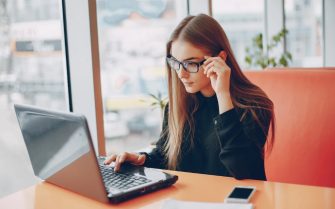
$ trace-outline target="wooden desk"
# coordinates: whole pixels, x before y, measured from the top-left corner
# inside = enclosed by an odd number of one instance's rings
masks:
[[[164,200],[171,198],[182,200],[216,202],[222,202],[235,185],[251,185],[257,187],[257,191],[251,200],[256,209],[269,209],[273,208],[280,209],[335,209],[335,188],[330,188],[298,185],[281,183],[267,182],[252,180],[245,180],[239,181],[232,178],[197,174],[178,172],[171,172],[179,176],[179,179],[175,185],[169,188],[165,189],[130,200],[117,205],[112,205],[104,204],[66,190],[48,183],[41,183],[34,186],[0,199],[0,208],[7,209],[15,208],[16,209],[29,209],[33,208],[40,209],[59,209],[63,208],[84,209],[121,208],[128,208],[159,209]]]

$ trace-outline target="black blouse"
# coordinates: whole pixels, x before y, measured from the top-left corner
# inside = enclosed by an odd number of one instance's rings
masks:
[[[234,177],[237,179],[251,179],[266,180],[263,155],[264,153],[263,148],[266,140],[270,119],[266,121],[262,121],[265,127],[266,132],[253,119],[248,112],[242,121],[239,121],[243,113],[241,109],[234,108],[219,115],[218,101],[216,95],[209,97],[205,97],[200,93],[196,93],[199,103],[199,107],[194,115],[195,127],[195,132],[193,142],[193,146],[191,146],[189,134],[184,136],[181,148],[181,155],[176,170],[181,171]],[[167,138],[162,133],[156,147],[152,152],[146,154],[146,160],[144,166],[156,168],[167,169],[167,166],[164,154],[164,145]],[[168,108],[166,108],[162,130],[166,129],[168,125]],[[262,114],[256,110],[256,114]]]

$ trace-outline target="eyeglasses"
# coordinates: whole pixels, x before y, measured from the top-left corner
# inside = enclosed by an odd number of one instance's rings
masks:
[[[178,72],[180,69],[181,64],[185,70],[190,73],[196,73],[198,72],[200,67],[205,61],[205,59],[200,62],[183,61],[183,62],[178,61],[177,59],[170,55],[169,54],[166,58],[166,60],[168,64],[171,68],[172,69]]]

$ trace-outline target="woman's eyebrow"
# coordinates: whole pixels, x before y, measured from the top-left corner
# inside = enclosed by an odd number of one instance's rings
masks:
[[[195,59],[201,59],[198,57],[191,57],[186,59],[182,60],[184,61],[187,61]]]
[[[190,57],[181,61],[182,62],[187,61],[195,59],[201,59],[198,57]],[[171,57],[178,61],[180,61],[172,55],[171,56]]]

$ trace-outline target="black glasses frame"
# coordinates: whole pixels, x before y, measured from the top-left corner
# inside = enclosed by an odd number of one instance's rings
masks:
[[[182,65],[184,70],[190,73],[196,73],[198,72],[201,65],[203,65],[203,63],[207,60],[205,59],[199,62],[187,61],[179,62],[181,61],[179,61],[171,55],[168,55],[166,58],[167,63],[171,68],[172,69],[176,71],[179,71],[180,69],[180,65]],[[196,71],[190,71],[188,68],[189,64],[192,64],[197,66]],[[175,69],[172,65],[171,67],[170,61],[174,61],[174,62],[178,63],[178,69]]]

